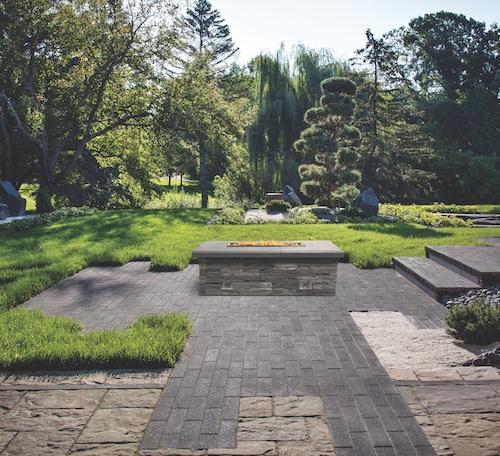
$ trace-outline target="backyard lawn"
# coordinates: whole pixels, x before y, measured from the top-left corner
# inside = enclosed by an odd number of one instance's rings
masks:
[[[467,245],[479,244],[479,236],[500,236],[500,227],[483,230],[475,228],[430,228],[418,225],[399,223],[369,223],[330,225],[270,225],[214,226],[205,224],[214,211],[194,209],[162,211],[132,210],[101,212],[93,215],[69,219],[46,226],[38,227],[26,232],[0,233],[0,310],[14,307],[65,277],[69,276],[90,265],[119,265],[134,260],[151,260],[153,271],[180,270],[189,263],[192,249],[205,240],[286,240],[329,239],[341,247],[355,266],[366,268],[389,267],[392,257],[398,255],[411,256],[424,255],[424,245],[462,244]]]

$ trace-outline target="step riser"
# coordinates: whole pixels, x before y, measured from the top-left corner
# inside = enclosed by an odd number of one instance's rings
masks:
[[[427,258],[428,258],[443,266],[460,275],[470,280],[479,285],[482,285],[481,277],[474,273],[474,271],[469,271],[462,265],[455,263],[451,261],[446,257],[431,251],[426,251]]]
[[[457,296],[479,287],[474,285],[472,286],[451,286],[449,287],[437,286],[431,282],[410,266],[401,262],[397,258],[393,258],[393,266],[396,271],[416,285],[436,300],[439,300],[445,296]]]
[[[439,300],[441,296],[436,292],[435,288],[430,286],[419,277],[415,274],[409,271],[404,267],[398,263],[394,260],[393,266],[394,270],[398,273],[417,286],[429,295],[436,300]]]
[[[486,287],[500,283],[500,272],[496,273],[482,273],[471,268],[439,252],[433,250],[426,247],[426,256],[437,263],[466,278],[476,283],[482,287]]]

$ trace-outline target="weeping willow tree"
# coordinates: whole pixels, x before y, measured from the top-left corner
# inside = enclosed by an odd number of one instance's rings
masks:
[[[298,156],[293,147],[305,125],[303,119],[305,111],[311,107],[318,105],[321,95],[321,81],[331,76],[346,75],[349,71],[348,65],[335,60],[328,50],[314,50],[299,46],[288,56],[282,47],[276,55],[261,55],[252,60],[251,67],[254,77],[254,98],[256,106],[256,117],[248,132],[247,139],[256,196],[261,197],[263,193],[280,189],[287,184],[297,188],[299,184],[298,167]]]
[[[248,146],[257,192],[264,192],[280,188],[285,180],[290,178],[285,170],[285,164],[293,158],[290,146],[294,142],[296,131],[300,131],[301,117],[296,92],[293,84],[289,61],[281,49],[276,56],[262,55],[254,59],[252,65],[255,76],[254,89],[254,95],[256,103],[256,117],[254,122],[248,130]]]

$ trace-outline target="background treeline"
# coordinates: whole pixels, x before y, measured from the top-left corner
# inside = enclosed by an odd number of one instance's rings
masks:
[[[266,191],[280,190],[286,183],[298,189],[300,158],[292,146],[306,126],[303,119],[307,109],[319,105],[321,81],[332,76],[350,77],[357,85],[355,126],[363,133],[358,167],[362,177],[361,186],[372,186],[384,201],[407,202],[440,201],[458,203],[500,202],[500,52],[500,31],[496,24],[489,26],[457,14],[442,12],[413,19],[408,25],[376,38],[368,29],[366,45],[352,61],[338,61],[329,50],[315,50],[301,46],[255,57],[246,65],[235,64],[236,46],[224,21],[207,0],[197,0],[191,10],[181,11],[176,3],[153,0],[0,0],[0,176],[19,187],[29,183],[36,193],[38,211],[48,211],[57,206],[141,207],[162,191],[162,177],[182,173],[200,181],[201,205],[206,206],[212,188],[225,200],[260,201]]]

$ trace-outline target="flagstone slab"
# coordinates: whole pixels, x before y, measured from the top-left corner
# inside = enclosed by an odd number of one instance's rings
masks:
[[[116,444],[118,443],[106,444],[99,443],[97,444],[75,444],[68,455],[73,456],[132,456],[137,455],[138,443],[134,443]]]
[[[272,401],[271,397],[244,397],[240,399],[239,408],[239,417],[268,417],[272,416]]]
[[[0,414],[2,410],[6,411],[11,409],[20,401],[23,396],[23,392],[11,391],[0,391]]]
[[[16,431],[20,432],[25,431],[57,432],[71,431],[75,429],[82,429],[89,419],[93,411],[90,409],[31,409],[24,407],[16,407],[4,415],[0,415],[0,429],[7,431]]]
[[[64,455],[68,453],[78,435],[79,430],[65,430],[56,432],[36,431],[19,432],[10,442],[4,450],[2,455],[7,456],[52,456]]]
[[[264,440],[281,441],[288,441],[305,440],[307,437],[307,429],[304,417],[269,417],[267,418],[249,418],[241,419],[238,426],[238,432],[237,437],[238,441],[260,441]]]
[[[291,417],[289,416],[320,416],[323,412],[323,406],[321,398],[316,396],[304,396],[300,397],[296,396],[289,396],[287,397],[278,397],[274,398],[274,414],[277,416]]]
[[[30,409],[95,409],[106,392],[102,390],[54,390],[52,391],[43,391],[29,392],[24,396],[22,405]]]
[[[161,389],[114,389],[108,391],[103,398],[100,405],[100,408],[154,408],[162,391]]]
[[[441,413],[449,414],[458,413],[500,413],[500,396],[492,387],[487,384],[469,385],[455,384],[450,385],[428,386],[416,386],[414,391],[417,396],[427,411],[432,414]]]
[[[236,448],[212,449],[208,449],[207,455],[212,456],[276,456],[276,444],[271,441],[242,441],[237,444]]]
[[[456,456],[468,456],[472,455],[493,456],[500,454],[500,414],[494,413],[488,413],[474,414],[469,413],[465,414],[438,414],[433,416],[434,423],[442,435],[445,435],[448,442]]]
[[[152,409],[144,408],[128,409],[130,408],[117,408],[113,409],[98,409],[87,424],[84,430],[78,439],[77,443],[130,443],[139,442],[146,426],[152,413]]]
[[[15,432],[10,431],[6,431],[0,430],[0,452],[3,450],[16,434]]]
[[[328,443],[320,441],[318,442],[314,441],[300,442],[292,441],[290,442],[278,442],[277,445],[279,456],[302,456],[306,455],[315,456],[335,456],[335,451],[331,442]]]

